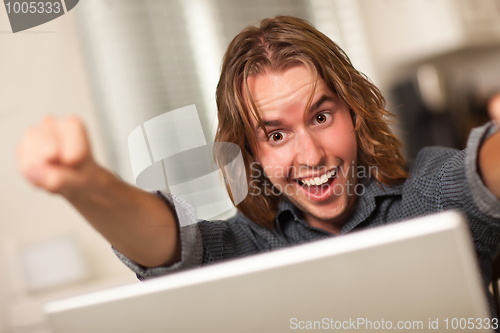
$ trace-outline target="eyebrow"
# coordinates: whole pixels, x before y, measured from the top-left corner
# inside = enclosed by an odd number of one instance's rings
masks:
[[[323,95],[322,95],[318,101],[311,105],[308,111],[308,113],[314,112],[317,109],[325,102],[328,101],[335,101],[332,97],[325,94]],[[283,125],[283,121],[278,119],[276,120],[272,120],[264,121],[262,122],[265,127],[275,127]],[[257,125],[255,130],[257,130],[262,127],[258,124]]]
[[[319,100],[316,103],[312,104],[308,111],[308,113],[314,112],[317,109],[325,102],[328,101],[332,101],[332,102],[336,101],[332,97],[325,94],[323,94]]]

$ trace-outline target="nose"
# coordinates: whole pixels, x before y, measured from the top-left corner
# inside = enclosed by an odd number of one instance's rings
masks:
[[[316,167],[324,165],[326,155],[318,139],[314,137],[313,133],[307,132],[307,131],[297,136],[296,145],[296,163],[301,166]]]

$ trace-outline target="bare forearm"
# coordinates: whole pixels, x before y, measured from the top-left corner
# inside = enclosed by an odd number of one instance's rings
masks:
[[[479,170],[483,181],[486,187],[500,200],[500,130],[494,134],[485,141],[482,146],[479,153]]]
[[[100,233],[118,250],[137,263],[147,267],[152,267],[172,264],[180,260],[180,246],[179,233],[174,213],[160,198],[125,183],[103,168],[98,166],[92,180],[86,186],[76,193],[64,195],[70,202],[88,221]]]

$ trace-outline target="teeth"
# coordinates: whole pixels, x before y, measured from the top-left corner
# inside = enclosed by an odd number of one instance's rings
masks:
[[[309,186],[316,185],[320,185],[327,182],[329,178],[336,176],[336,169],[334,169],[334,170],[330,172],[330,171],[320,177],[316,177],[313,179],[305,180],[301,180],[302,183],[307,185]]]

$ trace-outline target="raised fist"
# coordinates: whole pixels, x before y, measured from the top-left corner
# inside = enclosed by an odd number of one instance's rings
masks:
[[[48,115],[37,125],[28,129],[17,149],[17,156],[20,170],[33,184],[50,192],[68,195],[88,184],[97,166],[93,159],[86,131],[80,119],[74,116],[63,118],[55,118]]]

